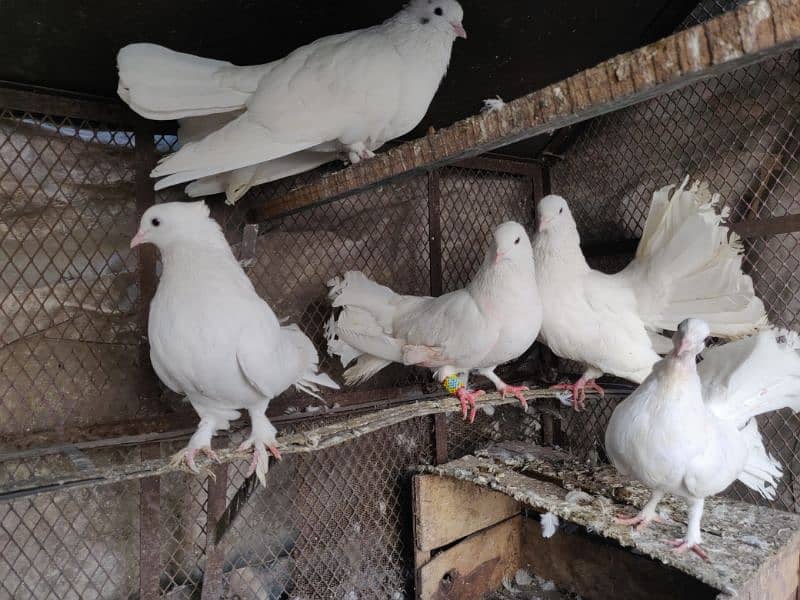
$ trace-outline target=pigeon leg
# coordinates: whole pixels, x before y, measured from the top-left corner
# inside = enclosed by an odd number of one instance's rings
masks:
[[[674,551],[678,553],[683,553],[689,550],[705,561],[710,561],[708,555],[700,545],[702,541],[700,530],[700,524],[702,516],[704,503],[704,498],[694,499],[689,502],[687,535],[685,539],[672,540],[668,540],[667,543],[674,547]]]
[[[215,421],[211,418],[203,417],[199,423],[198,428],[192,436],[187,446],[172,456],[170,461],[170,465],[177,468],[182,468],[187,467],[192,472],[198,474],[200,471],[195,461],[196,454],[200,453],[205,454],[207,457],[216,462],[220,461],[219,456],[211,449],[211,441],[213,434],[217,427]]]
[[[527,410],[527,402],[525,398],[522,394],[523,391],[528,391],[529,388],[525,386],[513,386],[506,383],[494,373],[494,368],[486,368],[484,369],[478,369],[478,373],[489,379],[495,386],[498,392],[500,392],[502,397],[504,398],[508,395],[516,397],[518,399],[523,410]]]
[[[372,158],[376,155],[370,150],[366,146],[363,142],[357,142],[359,143],[352,144],[347,147],[347,153],[348,159],[351,164],[356,164],[362,160]]]
[[[253,455],[250,467],[247,473],[247,477],[255,473],[263,487],[266,486],[266,477],[269,466],[269,453],[276,459],[281,459],[281,455],[277,447],[275,436],[277,431],[264,414],[266,406],[257,409],[248,409],[251,419],[251,436],[240,445],[239,450],[253,449]]]
[[[462,382],[458,372],[448,367],[444,372],[440,374],[442,384],[447,392],[455,396],[460,400],[462,416],[466,421],[468,419],[470,423],[474,422],[475,417],[477,412],[476,399],[485,393],[481,390],[473,391],[467,389]]]
[[[551,389],[560,389],[569,391],[572,396],[572,408],[579,411],[585,408],[586,389],[594,390],[602,397],[604,397],[604,389],[596,383],[594,379],[588,379],[583,376],[573,384],[564,383],[551,386]]]
[[[640,531],[648,526],[652,522],[664,522],[658,515],[656,511],[658,504],[664,496],[664,492],[658,491],[653,491],[649,501],[641,511],[637,515],[629,517],[618,516],[615,520],[615,523],[625,525],[633,525],[637,531]]]

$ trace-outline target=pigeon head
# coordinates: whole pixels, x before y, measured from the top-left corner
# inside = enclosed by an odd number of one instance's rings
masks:
[[[530,240],[524,227],[518,223],[511,220],[500,225],[494,230],[492,247],[489,256],[495,265],[505,261],[518,262],[532,260],[532,250]]]
[[[706,339],[710,334],[710,329],[707,323],[701,319],[689,318],[681,322],[672,338],[673,344],[673,350],[669,356],[673,358],[690,358],[692,359],[704,349]]]
[[[217,222],[210,218],[210,210],[204,201],[196,202],[172,202],[155,205],[147,209],[141,219],[138,231],[130,243],[131,248],[147,243],[155,244],[161,251],[176,243],[198,242],[206,244],[212,244],[221,239],[224,243],[224,237]]]
[[[556,195],[548,195],[541,199],[536,207],[537,227],[537,232],[556,231],[566,225],[576,226],[574,220],[566,201],[563,197]]]
[[[421,25],[455,38],[459,37],[467,39],[467,34],[462,24],[463,16],[463,9],[457,1],[453,0],[412,0],[404,10],[408,16]]]

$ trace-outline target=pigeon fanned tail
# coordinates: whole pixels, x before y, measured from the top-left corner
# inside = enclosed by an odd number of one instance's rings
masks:
[[[678,188],[668,186],[654,193],[642,238],[637,249],[636,260],[622,273],[629,276],[636,292],[640,315],[650,330],[672,330],[687,316],[703,319],[711,328],[712,335],[731,339],[752,334],[768,325],[763,303],[756,297],[751,278],[742,272],[742,252],[740,240],[723,223],[724,214],[716,214],[719,195],[712,195],[705,185],[695,184],[689,188],[687,177]]]

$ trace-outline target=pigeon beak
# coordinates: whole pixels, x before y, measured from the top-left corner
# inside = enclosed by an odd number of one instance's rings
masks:
[[[681,340],[681,341],[678,347],[674,349],[670,355],[672,358],[676,358],[680,356],[684,352],[689,349],[690,344],[688,340],[685,338]]]
[[[461,37],[459,38],[467,39],[467,34],[461,22],[455,22],[451,24],[456,35],[456,37]]]
[[[144,243],[145,243],[145,234],[140,229],[132,239],[130,243],[130,248],[132,249]]]
[[[501,259],[505,256],[506,253],[498,250],[496,253],[496,255],[494,263],[495,265],[499,263]]]
[[[550,220],[551,219],[544,219],[540,218],[537,229],[538,232],[542,232],[545,228],[545,227]]]

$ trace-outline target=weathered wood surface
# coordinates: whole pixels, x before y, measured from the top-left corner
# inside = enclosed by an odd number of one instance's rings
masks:
[[[800,553],[800,515],[716,497],[707,499],[702,525],[705,548],[711,560],[707,563],[690,554],[676,554],[663,540],[684,537],[686,530],[686,504],[681,500],[669,497],[660,505],[672,516],[669,522],[652,526],[640,532],[613,522],[619,512],[632,513],[646,503],[650,493],[638,483],[623,481],[612,467],[592,469],[560,451],[508,442],[493,447],[475,456],[467,456],[440,466],[421,466],[419,471],[456,478],[502,492],[539,512],[552,512],[562,520],[580,525],[592,532],[680,570],[726,594],[747,593],[756,578],[785,579],[789,588],[796,579]],[[581,490],[593,496],[591,502],[583,504],[565,501],[569,490]]]
[[[460,411],[460,405],[457,399],[448,396],[412,403],[407,403],[379,411],[369,412],[325,426],[299,433],[277,437],[279,447],[283,455],[313,452],[341,444],[390,426],[418,417]],[[170,464],[168,457],[132,463],[102,466],[77,472],[57,473],[21,481],[8,481],[0,484],[0,501],[67,487],[82,487],[166,474],[180,469]],[[497,406],[518,403],[515,398],[501,398],[499,394],[493,392],[481,397],[479,405]],[[224,449],[217,452],[223,463],[239,460],[250,460],[251,454],[233,449]],[[534,389],[523,394],[535,407],[535,401],[554,398],[553,392],[547,389]],[[212,464],[207,458],[198,458],[197,463],[201,470],[208,473]]]
[[[512,575],[520,566],[520,557],[522,516],[518,515],[477,533],[437,555],[417,571],[417,597],[421,600],[432,600],[480,598],[498,587],[504,576]]]
[[[418,550],[429,551],[449,544],[475,532],[505,520],[521,512],[521,504],[505,494],[484,488],[477,488],[473,485],[454,479],[444,479],[431,475],[416,475],[413,480],[414,530],[415,545]]]
[[[371,159],[322,177],[316,181],[297,188],[250,213],[251,220],[260,221],[339,197],[403,175],[479,155],[499,147],[620,109],[700,80],[751,64],[800,45],[800,0],[756,0],[730,12],[641,48],[613,58],[562,81],[507,103],[502,110],[472,116],[422,138],[399,145]]]

